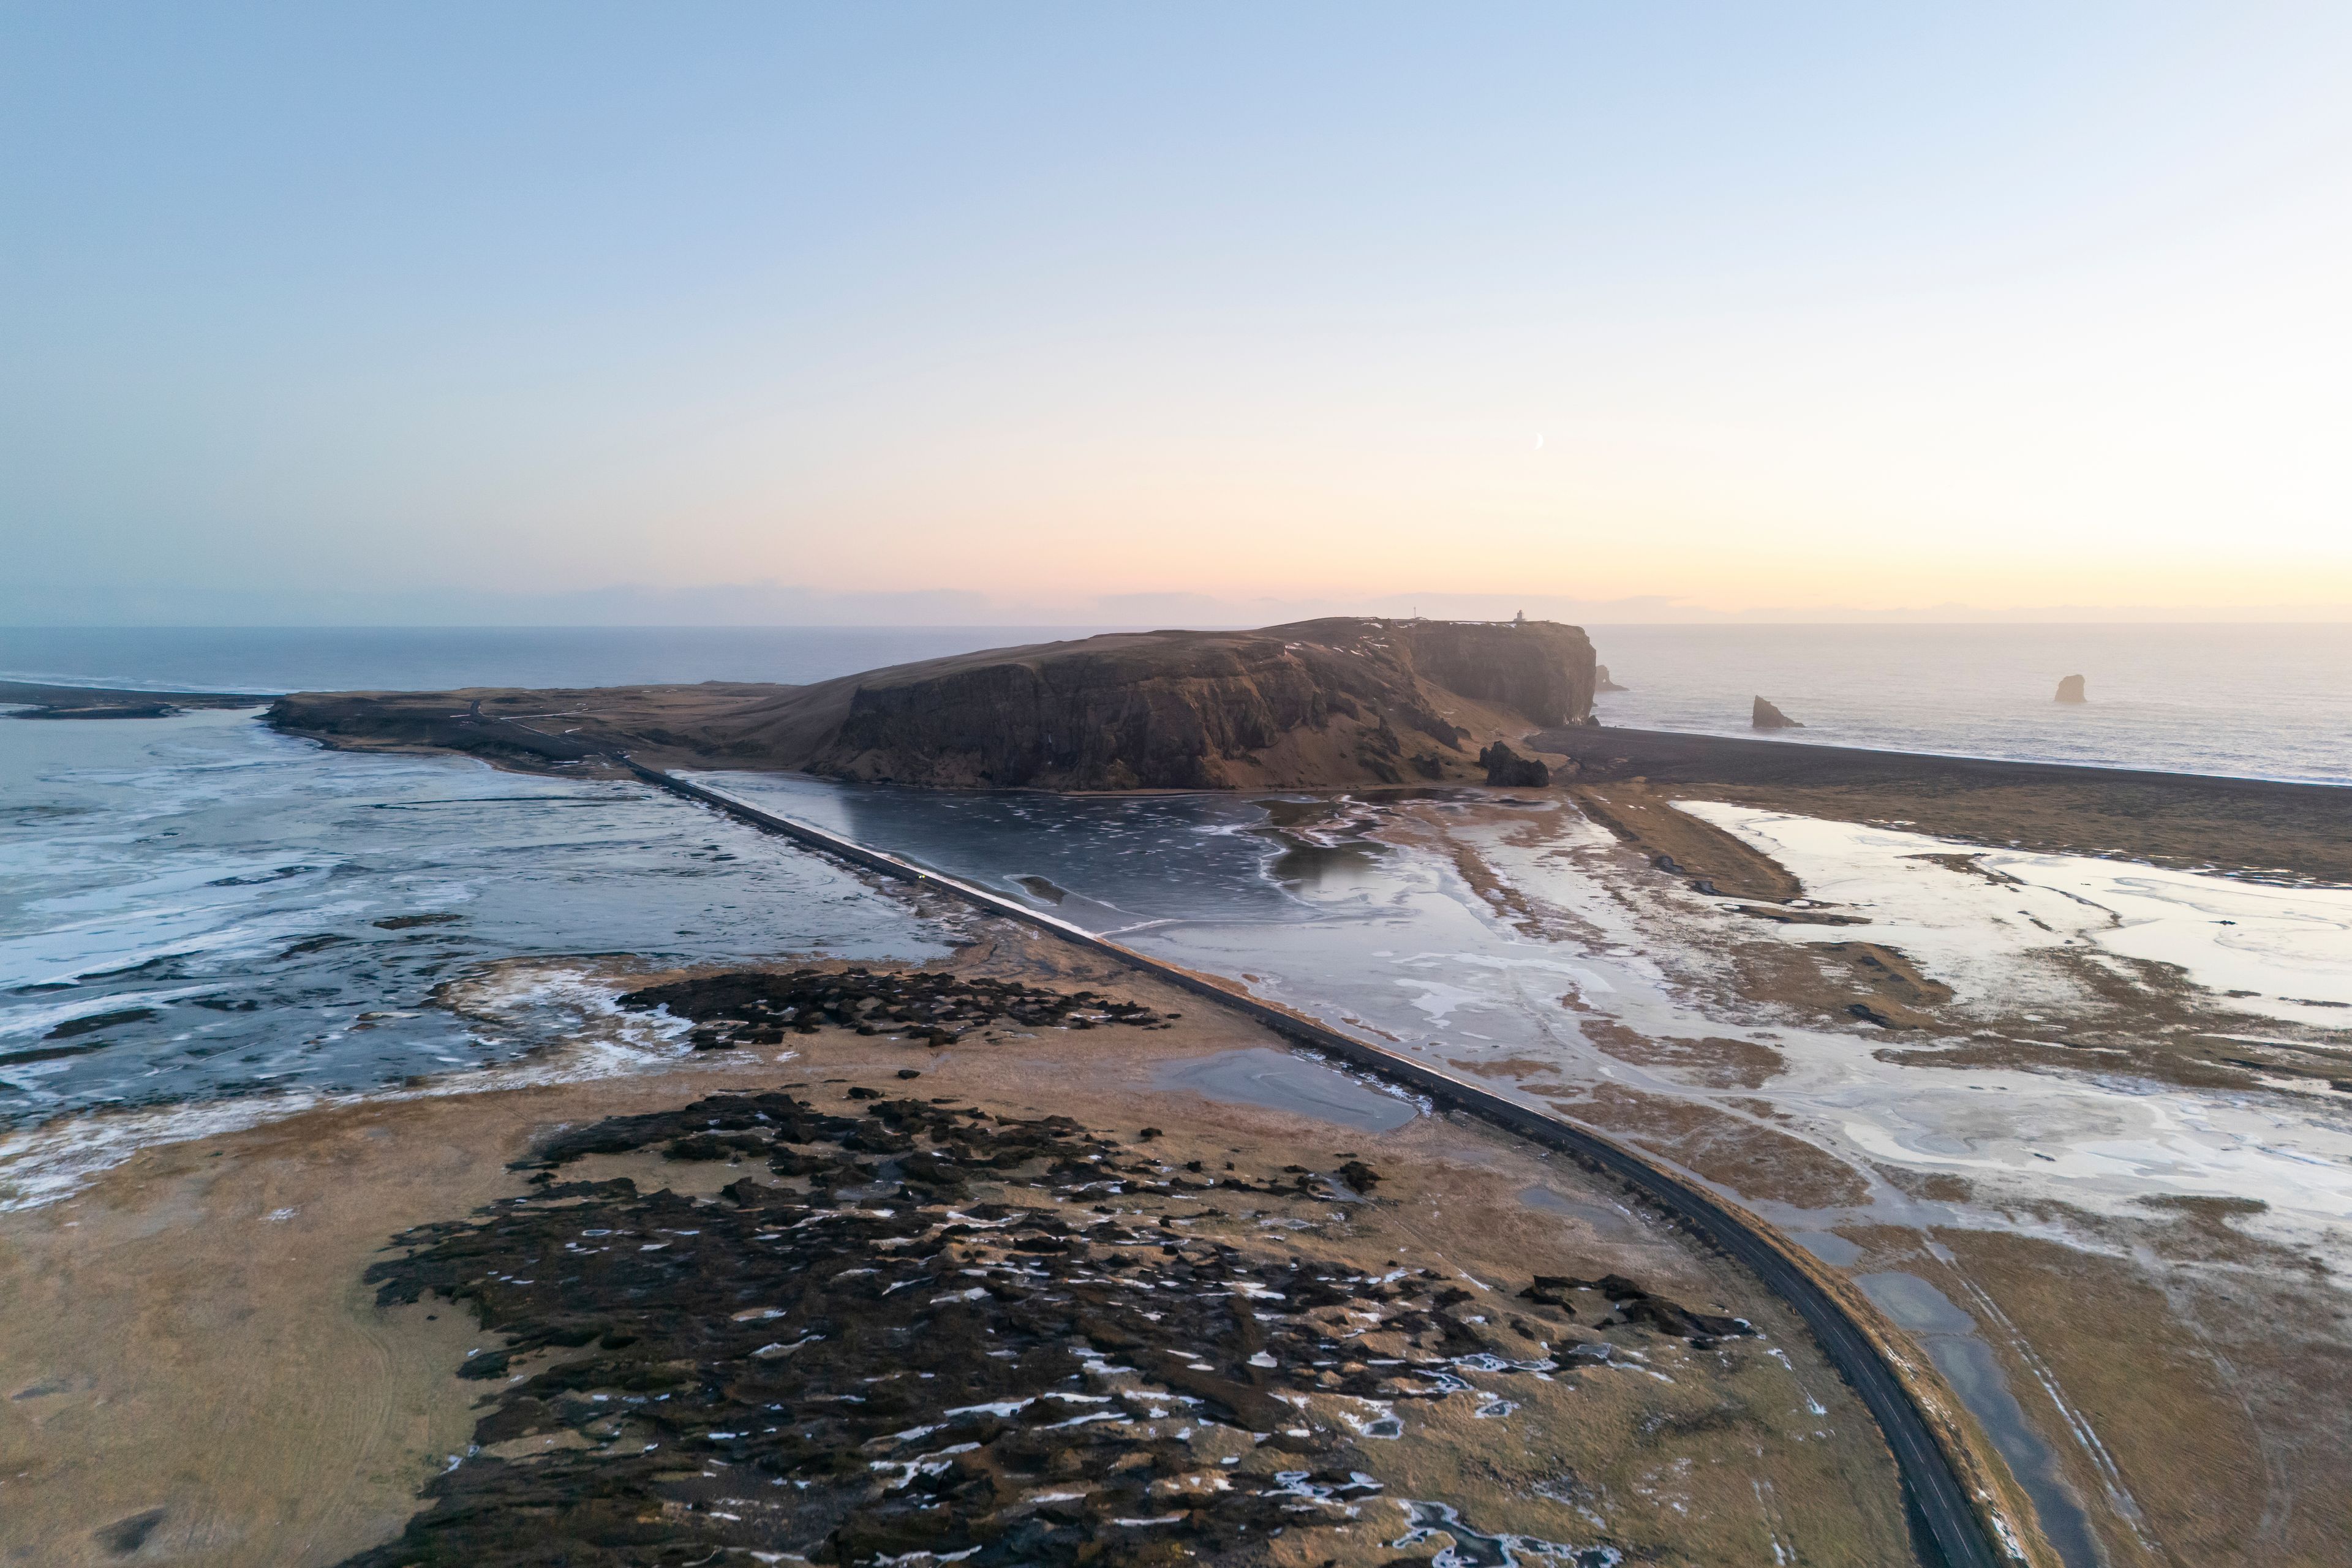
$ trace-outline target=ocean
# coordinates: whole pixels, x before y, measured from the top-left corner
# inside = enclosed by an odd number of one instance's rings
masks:
[[[772,959],[793,953],[919,960],[948,952],[946,933],[825,860],[781,853],[765,837],[627,784],[543,779],[497,772],[469,759],[343,754],[274,733],[247,712],[209,710],[161,721],[0,721],[0,1125],[37,1122],[68,1112],[260,1094],[356,1092],[510,1060],[562,1037],[604,1004],[562,964],[535,963],[487,1008],[459,1001],[455,990],[520,963],[571,957],[595,970]]]
[[[1746,735],[1755,696],[1763,696],[1806,727],[1774,735],[1787,742],[2343,784],[2352,783],[2352,625],[2080,626],[1622,626],[1591,628],[1598,656],[1626,691],[1601,695],[1596,707],[1604,724]],[[2060,680],[2082,674],[2089,700],[2079,707],[2053,701]]]
[[[292,690],[437,689],[471,686],[562,687],[730,680],[803,684],[886,666],[968,651],[1089,636],[1107,627],[989,626],[985,627],[725,627],[0,628],[0,679],[277,694]]]

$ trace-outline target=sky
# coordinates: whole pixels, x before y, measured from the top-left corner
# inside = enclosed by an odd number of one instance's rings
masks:
[[[2352,619],[2352,6],[2330,4],[1811,5],[85,5],[0,6],[0,623],[810,621],[1226,624],[1323,610],[1558,613],[1590,619]]]

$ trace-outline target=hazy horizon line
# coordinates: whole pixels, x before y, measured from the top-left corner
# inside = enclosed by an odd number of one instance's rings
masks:
[[[1904,605],[1761,605],[1725,608],[1666,595],[1594,596],[1552,594],[1393,592],[1359,595],[1232,595],[1190,592],[1108,594],[1024,601],[973,591],[841,592],[771,582],[678,587],[612,586],[527,595],[461,589],[321,590],[287,585],[222,590],[172,584],[129,589],[58,584],[0,585],[0,626],[18,631],[118,629],[873,628],[1237,629],[1334,616],[1506,621],[1516,616],[1581,625],[2327,625],[2352,622],[2352,604],[2068,604],[1985,605],[1951,600]]]
[[[1173,631],[1243,631],[1318,619],[1420,620],[1433,623],[1507,624],[1511,617],[1330,612],[1280,620],[1104,622],[1099,620],[849,621],[325,621],[33,622],[0,621],[0,632],[284,632],[389,631],[440,632],[547,631],[602,632],[836,631],[1066,631],[1093,636]],[[2004,616],[1991,614],[1939,619],[1918,616],[1871,616],[1821,618],[1735,616],[1664,619],[1528,616],[1528,620],[1610,629],[1650,628],[1727,629],[1779,627],[1806,629],[1880,626],[1935,629],[1971,626],[2275,627],[2352,626],[2352,608],[2334,615],[2263,617],[2206,615],[2070,616],[2059,615]]]

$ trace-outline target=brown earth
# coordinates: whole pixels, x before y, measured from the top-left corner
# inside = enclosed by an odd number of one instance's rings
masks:
[[[1009,1134],[1079,1138],[1138,1173],[1070,1195],[1071,1173],[968,1171],[959,1209],[1147,1235],[1134,1262],[1329,1279],[1374,1296],[1353,1306],[1402,1316],[1360,1342],[1409,1373],[1442,1338],[1476,1338],[1507,1361],[1569,1355],[1548,1377],[1454,1366],[1465,1389],[1398,1394],[1401,1436],[1364,1437],[1346,1422],[1356,1363],[1291,1371],[1300,1436],[1257,1442],[1223,1415],[1081,1426],[1067,1464],[1031,1441],[1036,1416],[981,1431],[995,1508],[1063,1530],[1087,1505],[1049,1497],[1151,1482],[1212,1560],[1277,1564],[1423,1563],[1454,1539],[1441,1524],[1412,1528],[1406,1500],[1439,1500],[1481,1532],[1612,1544],[1643,1562],[1792,1561],[1875,1565],[1909,1560],[1891,1461],[1865,1415],[1774,1300],[1665,1226],[1625,1226],[1622,1194],[1491,1129],[1426,1115],[1377,1134],[1162,1086],[1169,1068],[1223,1050],[1277,1045],[1255,1026],[1039,938],[986,941],[941,969],[1097,993],[1102,1015],[1148,1027],[1015,1027],[1021,1011],[1077,1020],[1026,994],[976,990],[1003,1015],[941,1047],[821,1023],[778,1060],[756,1010],[676,1069],[648,1076],[349,1104],[226,1136],[149,1149],[63,1203],[0,1218],[0,1561],[331,1563],[371,1551],[418,1521],[412,1542],[459,1546],[422,1494],[474,1445],[456,1480],[528,1501],[638,1417],[569,1416],[562,1366],[625,1346],[534,1352],[490,1377],[459,1378],[469,1360],[505,1352],[476,1311],[526,1329],[523,1268],[484,1248],[535,1199],[703,1215],[719,1227],[814,1202],[731,1146],[669,1154],[600,1131],[714,1096],[788,1094],[836,1121],[893,1104]],[[822,1494],[730,1480],[707,1439],[689,1439],[674,1463],[614,1480],[669,1500],[593,1516],[691,1557],[761,1528],[793,1531],[792,1499]],[[950,1243],[998,1288],[1086,1254],[1052,1237],[1010,1252],[907,1192],[872,1212],[926,1249]],[[362,1277],[376,1262],[396,1281],[451,1246],[476,1249],[462,1305],[428,1289],[412,1305],[382,1305]],[[740,1251],[678,1247],[674,1300],[692,1300],[703,1268],[739,1269]],[[871,1449],[824,1472],[894,1498]],[[515,1167],[561,1130],[577,1153],[542,1176]],[[557,1489],[548,1529],[577,1530],[583,1497]],[[597,1311],[593,1270],[558,1297],[565,1311]],[[1234,1531],[1296,1503],[1281,1541]],[[1080,1484],[1014,1474],[1032,1447]],[[1709,1338],[1716,1316],[1750,1320],[1767,1337]],[[1253,1365],[1219,1363],[1202,1388],[1213,1399]],[[1307,1322],[1270,1302],[1269,1346]],[[1101,1524],[1131,1554],[1157,1527]],[[1111,1289],[1103,1310],[1142,1311],[1150,1298]],[[854,1220],[861,1197],[839,1187],[824,1198]],[[946,992],[891,992],[909,1008]],[[1110,1247],[1097,1271],[1128,1270]]]
[[[1455,623],[1343,618],[1243,631],[1121,634],[927,660],[800,688],[723,683],[535,691],[493,689],[424,693],[304,693],[279,700],[269,714],[276,727],[341,745],[461,750],[513,766],[593,765],[600,752],[623,749],[643,763],[803,771],[831,777],[939,786],[1076,790],[1280,788],[1484,779],[1480,749],[1539,727],[1578,722],[1589,712],[1594,680],[1591,647],[1580,629],[1553,623]]]
[[[1615,1058],[1640,1066],[1665,1068],[1707,1087],[1759,1089],[1785,1070],[1780,1052],[1757,1041],[1726,1037],[1691,1038],[1647,1036],[1612,1019],[1590,1016],[1579,1021],[1579,1031],[1600,1050]]]
[[[1809,1208],[1824,1209],[1863,1203],[1870,1196],[1868,1180],[1832,1154],[1794,1136],[1697,1103],[1605,1083],[1580,1091],[1542,1095],[1569,1116],[1608,1131],[1612,1136],[1649,1150],[1731,1190]]]
[[[1605,784],[1579,784],[1570,791],[1583,814],[1647,856],[1662,870],[1685,879],[1703,893],[1784,903],[1801,898],[1803,890],[1797,879],[1768,856],[1692,814],[1675,809],[1667,795],[1638,780]]]
[[[2064,1209],[2052,1214],[2089,1246],[1984,1229],[1854,1230],[1870,1252],[1862,1268],[1901,1268],[1928,1279],[1978,1320],[1978,1332],[2004,1362],[2007,1382],[2044,1435],[2118,1563],[2243,1563],[2311,1568],[2339,1562],[2352,1530],[2352,1352],[2346,1350],[2343,1297],[2293,1254],[2227,1227],[2227,1211],[2191,1198],[2140,1225]],[[2053,1385],[2099,1440],[2098,1453],[2072,1438],[2070,1419],[2051,1403]],[[2144,1267],[2151,1254],[2169,1260],[2159,1276]]]

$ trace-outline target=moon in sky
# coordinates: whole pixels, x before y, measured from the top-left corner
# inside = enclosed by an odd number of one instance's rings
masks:
[[[1545,436],[1538,432],[1534,437],[1534,449],[1539,450],[1543,448],[1545,442]]]

